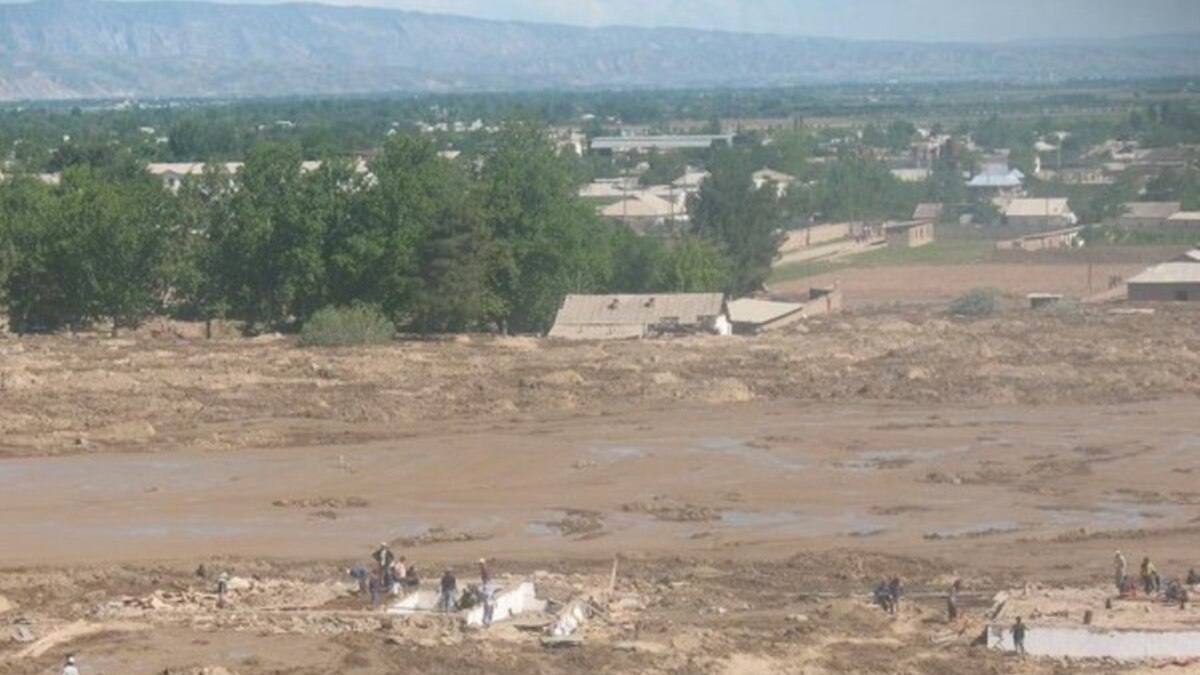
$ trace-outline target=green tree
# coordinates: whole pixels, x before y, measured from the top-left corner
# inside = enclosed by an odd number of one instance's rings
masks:
[[[736,150],[727,150],[717,154],[711,168],[711,176],[704,181],[699,191],[688,200],[694,234],[714,242],[723,252],[733,267],[727,291],[739,295],[760,290],[768,277],[782,240],[783,212],[773,186],[755,189],[752,178],[753,168],[746,153]]]
[[[565,293],[600,291],[611,270],[598,267],[603,258],[590,249],[602,225],[594,210],[577,197],[571,179],[569,167],[549,141],[542,127],[532,120],[519,118],[508,121],[496,139],[496,147],[488,157],[482,173],[482,192],[489,228],[497,240],[499,262],[496,278],[496,293],[503,300],[505,328],[521,331],[540,331],[548,327]]]
[[[731,287],[735,281],[733,268],[729,259],[717,244],[707,240],[691,237],[685,237],[669,248],[661,265],[657,283],[658,289],[665,292],[714,292],[723,291]]]

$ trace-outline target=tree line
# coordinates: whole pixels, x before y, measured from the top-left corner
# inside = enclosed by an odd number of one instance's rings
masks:
[[[64,168],[59,186],[28,177],[11,177],[0,186],[0,292],[12,331],[25,332],[81,328],[105,320],[117,331],[158,313],[192,320],[239,319],[252,331],[297,327],[322,307],[364,304],[378,308],[397,325],[416,332],[499,331],[532,332],[546,330],[566,293],[713,291],[743,293],[762,286],[777,251],[781,220],[778,199],[753,187],[749,159],[735,150],[714,159],[713,178],[695,198],[696,221],[691,231],[671,240],[638,236],[623,225],[604,220],[578,198],[568,160],[558,154],[542,127],[524,119],[507,123],[489,151],[478,164],[443,159],[428,138],[393,136],[365,173],[348,161],[326,160],[314,171],[301,170],[302,151],[297,144],[264,143],[251,148],[241,172],[229,176],[215,163],[173,193],[133,162],[78,162]]]

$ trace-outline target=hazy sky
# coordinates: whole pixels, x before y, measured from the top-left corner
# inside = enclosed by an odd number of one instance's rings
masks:
[[[569,23],[592,26],[616,24],[654,26],[675,26],[851,38],[941,41],[970,40],[1003,40],[1052,37],[1122,36],[1161,33],[1200,32],[1200,0],[333,0],[340,4],[365,4],[493,18]]]

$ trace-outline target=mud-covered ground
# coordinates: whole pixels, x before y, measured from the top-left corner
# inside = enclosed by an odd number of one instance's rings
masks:
[[[1131,315],[1092,308],[1049,312],[1014,311],[973,322],[925,310],[831,316],[778,336],[567,345],[530,338],[462,338],[343,350],[301,349],[286,338],[202,340],[196,326],[157,324],[114,340],[89,335],[0,339],[0,673],[51,673],[65,653],[78,653],[87,673],[354,673],[779,673],[1140,672],[1114,664],[1016,660],[973,646],[996,591],[1037,584],[1102,588],[1111,574],[1112,550],[1153,557],[1167,576],[1199,565],[1200,490],[1195,481],[1200,428],[1200,311],[1182,307]],[[469,632],[439,616],[388,620],[345,593],[345,569],[385,538],[432,576],[449,564],[468,580],[474,559],[486,555],[510,578],[534,578],[551,598],[593,597],[604,613],[587,624],[582,646],[546,649],[535,634],[507,626]],[[894,620],[869,605],[867,594],[880,577],[903,575],[913,602]],[[252,582],[226,610],[215,610],[211,577],[221,570]],[[953,626],[945,620],[944,591],[961,575],[968,618]],[[616,588],[608,589],[613,557],[620,557]]]

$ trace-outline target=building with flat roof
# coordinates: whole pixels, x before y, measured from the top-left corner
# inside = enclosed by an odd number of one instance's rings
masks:
[[[1021,198],[1018,199],[1001,200],[997,203],[1005,224],[1015,228],[1033,230],[1063,229],[1077,225],[1077,216],[1071,211],[1068,198]]]
[[[709,134],[707,135],[652,135],[597,137],[592,139],[590,148],[594,151],[619,153],[680,150],[687,149],[707,149],[719,144],[732,145],[734,134]]]
[[[1160,229],[1166,225],[1169,218],[1181,211],[1181,202],[1129,202],[1124,205],[1126,211],[1116,219],[1119,226],[1126,229]]]
[[[921,220],[915,221],[886,223],[883,228],[888,247],[913,248],[924,246],[933,243],[935,236],[935,227],[932,221]]]

